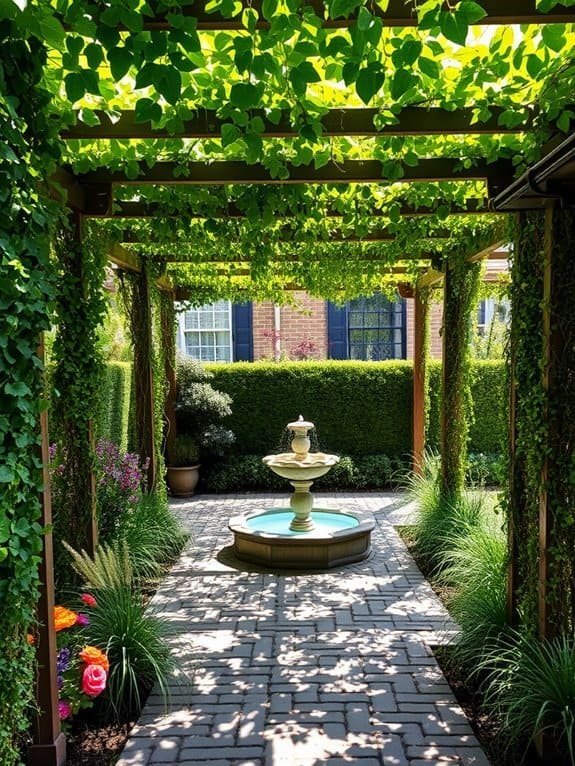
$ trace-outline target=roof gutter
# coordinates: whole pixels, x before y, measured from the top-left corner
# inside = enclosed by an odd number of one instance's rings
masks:
[[[541,185],[568,162],[575,159],[575,132],[524,173],[520,177],[494,198],[493,207],[497,212],[512,208],[513,202],[523,197],[536,196],[540,198],[564,199],[559,189],[554,192],[544,189]]]

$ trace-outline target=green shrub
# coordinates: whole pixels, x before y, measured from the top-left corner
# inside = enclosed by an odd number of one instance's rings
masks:
[[[219,493],[243,491],[289,491],[289,483],[275,474],[263,464],[261,456],[251,455],[233,455],[224,462],[202,468],[203,487],[206,491]],[[314,487],[321,490],[379,489],[388,488],[397,482],[397,475],[401,470],[405,471],[406,465],[397,459],[392,459],[385,455],[369,455],[351,456],[341,455],[339,464],[333,467],[329,473],[314,482]]]
[[[110,441],[125,452],[128,447],[128,433],[130,402],[132,383],[132,365],[128,362],[113,361],[106,364],[105,377],[102,395],[101,414],[96,426],[97,437]]]
[[[498,453],[494,454],[488,453],[471,453],[468,455],[467,482],[473,486],[491,486],[501,484],[505,468],[505,463],[502,454]]]
[[[305,363],[237,363],[229,365],[211,365],[214,386],[230,394],[234,401],[233,412],[228,421],[237,438],[236,453],[264,455],[277,449],[287,423],[302,414],[316,424],[321,450],[350,455],[383,454],[399,458],[411,450],[411,418],[412,380],[411,363],[402,361],[377,363],[365,362],[309,361]]]
[[[572,639],[565,636],[546,642],[541,642],[535,638],[512,634],[505,647],[497,646],[483,664],[491,669],[486,702],[499,716],[502,723],[502,735],[511,746],[523,740],[530,743],[538,736],[544,734],[555,744],[559,755],[553,762],[559,764],[575,764],[575,646]]]
[[[233,413],[227,420],[237,439],[234,453],[264,455],[277,449],[287,423],[302,414],[316,424],[321,448],[326,451],[357,456],[383,454],[392,459],[404,460],[412,452],[412,363],[407,361],[368,362],[334,361],[309,361],[305,364],[265,362],[209,365],[214,386],[232,396],[234,401]],[[477,453],[501,453],[506,433],[506,403],[504,363],[495,361],[477,361],[472,364],[475,419],[470,434],[470,451]],[[430,399],[428,447],[439,449],[441,362],[431,362],[430,367]]]

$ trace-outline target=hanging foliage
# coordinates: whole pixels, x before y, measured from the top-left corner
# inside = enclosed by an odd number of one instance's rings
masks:
[[[43,403],[42,363],[37,356],[39,334],[50,327],[54,289],[53,271],[49,256],[50,231],[59,214],[59,208],[43,192],[44,182],[58,158],[59,145],[46,118],[51,96],[39,85],[47,56],[44,46],[36,40],[22,39],[17,28],[7,20],[0,24],[0,195],[3,213],[0,217],[0,412],[0,635],[3,641],[0,656],[0,764],[11,766],[19,761],[19,739],[28,726],[27,713],[33,698],[33,648],[26,642],[26,634],[32,630],[38,593],[38,568],[42,543],[40,495],[42,479],[39,463],[39,418]]]
[[[55,569],[58,584],[63,585],[73,576],[69,556],[62,543],[74,544],[78,549],[91,549],[91,538],[96,499],[94,477],[94,450],[93,427],[99,416],[105,371],[103,355],[99,340],[99,330],[107,313],[107,300],[102,288],[105,277],[106,253],[106,242],[89,228],[82,233],[82,224],[78,216],[71,215],[61,227],[55,240],[58,273],[56,311],[57,331],[53,349],[55,367],[53,375],[54,395],[54,430],[61,466],[59,502],[54,511],[54,539]]]

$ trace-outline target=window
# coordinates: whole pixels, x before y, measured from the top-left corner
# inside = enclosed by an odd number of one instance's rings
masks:
[[[253,361],[252,306],[251,302],[230,304],[229,301],[222,300],[215,303],[178,313],[177,347],[180,353],[203,362]]]
[[[507,299],[499,300],[492,298],[488,298],[481,300],[478,309],[478,333],[483,336],[488,333],[491,327],[496,323],[508,324],[510,319],[510,303]]]
[[[180,316],[179,349],[181,353],[203,362],[232,362],[232,316],[231,305],[229,301],[222,300],[201,307],[183,312]]]
[[[376,361],[406,357],[406,342],[405,301],[398,299],[392,302],[379,293],[367,298],[361,298],[348,302],[343,309],[328,303],[329,354],[331,358]]]

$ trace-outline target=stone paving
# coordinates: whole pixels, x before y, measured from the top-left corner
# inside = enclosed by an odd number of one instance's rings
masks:
[[[392,525],[403,521],[409,510],[400,496],[389,493],[316,495],[316,506],[348,509],[376,519],[372,555],[365,561],[329,572],[282,574],[243,564],[233,557],[227,519],[248,510],[286,505],[286,496],[199,496],[191,500],[174,502],[174,508],[194,537],[154,598],[155,607],[170,624],[170,642],[179,664],[179,673],[170,683],[171,698],[167,708],[157,690],[152,693],[117,765],[177,764],[185,766],[338,766],[352,763],[369,766],[489,765],[436,662],[430,647],[447,641],[456,629],[437,597],[421,575]]]

